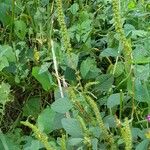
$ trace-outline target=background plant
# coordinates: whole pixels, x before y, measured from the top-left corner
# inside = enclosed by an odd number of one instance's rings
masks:
[[[124,0],[119,2],[119,0],[106,1],[100,0],[73,0],[75,1],[61,0],[57,1],[51,0],[29,0],[25,1],[19,0],[0,0],[0,81],[1,79],[0,90],[1,95],[0,102],[0,123],[1,127],[0,138],[0,149],[28,150],[50,149],[64,149],[62,150],[85,149],[127,149],[145,150],[149,148],[149,123],[146,117],[150,112],[150,88],[149,83],[150,41],[149,37],[150,33],[150,2],[147,0]],[[129,55],[124,53],[129,45]]]

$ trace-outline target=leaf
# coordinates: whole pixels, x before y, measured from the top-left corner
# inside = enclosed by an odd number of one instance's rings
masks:
[[[56,130],[64,128],[62,126],[61,120],[64,118],[64,114],[56,113],[54,120],[54,125],[53,130]]]
[[[33,67],[32,70],[32,74],[40,83],[45,91],[49,91],[52,87],[53,89],[54,84],[52,80],[52,77],[50,73],[49,72],[49,71],[44,72],[39,74],[39,72],[41,68],[39,67]]]
[[[93,135],[94,137],[99,138],[102,134],[102,132],[99,127],[93,127],[93,126],[89,128],[89,130]]]
[[[92,146],[92,150],[98,150],[98,139],[97,138],[93,138],[91,141]]]
[[[109,108],[114,108],[112,107],[116,106],[120,104],[120,93],[115,93],[117,94],[113,94],[108,97],[107,106]]]
[[[139,57],[141,58],[134,59],[133,62],[135,64],[146,64],[150,63],[150,57]]]
[[[116,126],[116,121],[114,116],[110,115],[106,116],[104,119],[104,123],[110,128],[115,128]]]
[[[56,100],[56,101],[52,103],[51,108],[56,112],[61,113],[65,113],[69,111],[73,106],[69,99],[66,97],[64,98],[60,98]]]
[[[4,68],[9,66],[9,63],[6,57],[4,56],[2,57],[0,57],[0,70],[1,72]]]
[[[101,52],[100,56],[103,57],[109,57],[110,56],[115,57],[120,56],[120,53],[118,53],[118,50],[113,48],[107,48]]]
[[[80,70],[81,74],[83,78],[87,78],[86,77],[90,70],[96,69],[95,70],[97,69],[96,65],[95,60],[90,58],[89,56],[88,58],[81,63]]]
[[[76,146],[81,143],[84,139],[82,138],[72,138],[68,140],[69,145],[74,146]]]
[[[32,97],[24,104],[23,109],[23,115],[27,117],[30,116],[34,116],[32,117],[37,118],[39,113],[40,113],[41,105],[41,101],[40,97]]]
[[[80,26],[81,24],[81,33],[79,34],[83,35],[81,34],[86,34],[87,32],[91,30],[91,25],[92,21],[89,19],[86,20],[82,22],[81,22]]]
[[[13,100],[13,97],[11,97],[10,92],[10,85],[7,83],[2,82],[0,85],[0,103],[2,106],[0,108],[0,112],[3,116],[4,112],[5,106],[7,103],[8,102]]]
[[[138,78],[137,80],[136,78],[135,83],[135,100],[139,102],[148,102],[149,104],[149,92],[148,94],[146,84],[145,82],[145,87]]]
[[[107,91],[111,88],[114,81],[114,77],[110,74],[103,74],[101,75],[96,79],[97,80],[95,81],[100,83],[96,85],[96,90],[99,91],[99,90],[102,91]]]
[[[78,59],[79,59],[77,54],[73,53],[69,53],[69,54],[64,55],[64,59],[66,64],[67,64],[67,66],[75,70],[77,67],[78,63]]]
[[[126,36],[130,35],[132,32],[132,31],[136,30],[134,26],[130,24],[125,24],[124,27],[125,32]]]
[[[0,131],[0,149],[3,150],[20,150],[20,146],[15,143],[14,143],[12,139],[8,137]]]
[[[135,150],[147,150],[149,145],[149,140],[147,139],[145,140],[144,140],[140,143],[137,145]]]
[[[21,20],[17,20],[14,22],[15,26],[14,29],[15,33],[18,37],[19,39],[24,40],[25,36],[27,32],[27,28],[25,22]]]
[[[140,136],[141,139],[145,139],[145,134],[142,132],[143,131],[138,128],[132,128],[132,135],[133,139],[137,140]]]
[[[131,10],[135,8],[136,8],[136,4],[135,1],[131,0],[128,4],[128,9]]]
[[[149,79],[150,73],[149,75],[150,69],[149,64],[145,64],[147,65],[135,65],[134,70],[135,77],[141,80],[146,81]]]
[[[150,48],[146,47],[148,48],[143,47],[143,45],[141,44],[137,44],[135,49],[133,51],[133,63],[137,64],[140,63],[138,64],[149,63],[150,62],[150,58],[148,56],[147,58],[148,54],[148,51],[146,51]],[[145,43],[148,43],[146,42],[148,41],[144,40]]]
[[[43,6],[44,7],[49,4],[49,0],[42,0],[40,1]]]
[[[124,66],[122,62],[118,62],[116,66],[114,76],[115,78],[119,77],[123,72],[124,74]],[[114,71],[114,67],[113,65],[113,69]]]
[[[66,130],[67,134],[71,135],[72,137],[79,138],[83,136],[82,130],[80,125],[78,121],[76,119],[70,118],[64,118],[61,120],[63,128]]]
[[[89,59],[87,59],[81,63],[80,71],[83,78],[85,78],[87,74],[90,70],[91,60]]]
[[[44,110],[40,115],[39,115],[37,120],[38,128],[42,131],[43,131],[48,134],[49,132],[50,134],[53,130],[54,126],[54,121],[56,113],[49,107],[45,109]]]
[[[145,37],[146,36],[148,32],[147,32],[143,30],[136,30],[132,31],[133,36]]]
[[[74,82],[76,81],[76,76],[75,72],[76,74],[75,70],[71,69],[73,68],[66,67],[66,69],[64,75],[64,76],[67,81]]]
[[[39,74],[43,73],[47,71],[48,71],[48,69],[52,63],[50,63],[44,62],[43,66],[42,64],[40,70],[39,69]]]
[[[0,59],[2,57],[6,57],[9,62],[16,62],[16,59],[14,51],[13,53],[12,47],[11,47],[8,45],[0,45]]]
[[[7,26],[8,25],[10,25],[11,21],[11,17],[9,9],[11,8],[11,3],[12,5],[11,1],[7,2],[6,1],[4,2],[5,1],[0,1],[0,20],[3,24]]]
[[[75,15],[79,9],[79,7],[78,3],[74,3],[69,9],[73,15]]]
[[[44,148],[43,144],[41,144],[41,142],[37,140],[32,140],[30,145],[27,146],[23,149],[26,150],[34,150],[32,149],[37,150]]]

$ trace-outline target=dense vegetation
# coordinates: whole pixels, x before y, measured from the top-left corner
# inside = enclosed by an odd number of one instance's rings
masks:
[[[129,150],[133,149],[140,150],[148,150],[150,143],[150,131],[149,127],[150,117],[150,17],[150,0],[15,0],[0,0],[0,104],[0,150],[85,150]]]

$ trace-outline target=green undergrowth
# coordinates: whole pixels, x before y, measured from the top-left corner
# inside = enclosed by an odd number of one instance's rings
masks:
[[[148,150],[150,147],[150,79],[150,0],[40,0],[0,0],[0,104],[0,150],[87,150]]]

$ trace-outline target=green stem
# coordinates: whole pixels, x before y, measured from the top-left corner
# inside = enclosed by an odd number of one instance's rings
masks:
[[[120,93],[120,109],[119,118],[121,121],[122,116],[123,106],[123,93],[121,88]]]
[[[11,21],[11,31],[10,35],[9,40],[12,41],[13,29],[14,20],[15,16],[15,0],[12,0],[12,8]]]

